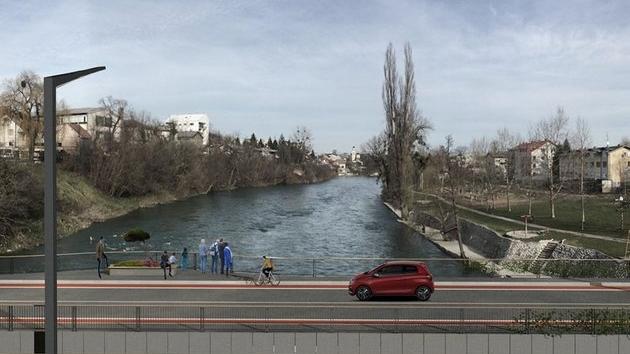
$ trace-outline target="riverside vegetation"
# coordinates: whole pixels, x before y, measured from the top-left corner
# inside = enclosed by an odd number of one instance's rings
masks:
[[[176,141],[177,130],[172,124],[168,132],[146,112],[134,110],[125,100],[108,97],[99,101],[105,116],[100,117],[106,124],[106,131],[90,132],[88,137],[83,136],[72,154],[58,154],[58,228],[61,236],[72,233],[94,222],[122,215],[138,208],[172,201],[212,191],[222,191],[245,187],[257,187],[281,184],[313,183],[331,178],[337,174],[330,166],[319,163],[312,149],[310,132],[305,128],[298,128],[288,140],[282,135],[277,139],[268,138],[267,143],[253,135],[242,141],[238,137],[212,132],[207,145]],[[28,159],[21,160],[0,158],[0,253],[32,247],[42,242],[43,192],[43,176],[42,165],[33,163],[35,146],[41,144],[43,129],[43,80],[38,75],[26,70],[13,79],[5,81],[0,97],[0,117],[13,121],[21,128]],[[57,110],[61,116],[66,108],[59,101]]]
[[[320,164],[295,142],[281,138],[279,144],[278,157],[264,156],[249,142],[241,143],[235,138],[214,134],[212,146],[203,148],[190,144],[166,141],[157,137],[144,141],[123,139],[109,151],[102,149],[97,142],[90,142],[81,147],[78,155],[66,156],[59,165],[58,182],[59,219],[58,224],[60,236],[70,234],[95,222],[122,215],[135,209],[173,201],[212,191],[222,191],[245,187],[258,187],[282,184],[313,183],[329,179],[337,174],[328,166]],[[35,246],[42,242],[43,194],[43,165],[20,161],[0,159],[0,252],[14,251]]]

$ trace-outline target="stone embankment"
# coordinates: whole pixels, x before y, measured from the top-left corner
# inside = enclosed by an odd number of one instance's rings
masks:
[[[476,258],[480,256],[485,259],[484,263],[487,270],[499,275],[510,276],[524,275],[572,277],[596,278],[624,278],[629,276],[629,267],[627,261],[619,260],[596,250],[576,247],[551,240],[529,241],[523,241],[503,236],[488,227],[460,218],[459,227],[467,258]],[[452,231],[455,222],[443,222],[435,216],[424,212],[416,208],[407,224],[414,228],[447,252],[455,256],[459,256],[459,248],[456,237],[456,233]],[[446,235],[438,230],[447,230]]]

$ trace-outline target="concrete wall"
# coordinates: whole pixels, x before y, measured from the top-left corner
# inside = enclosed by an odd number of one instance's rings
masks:
[[[416,225],[421,226],[419,225],[424,225],[430,227],[434,229],[441,230],[442,228],[442,224],[440,220],[436,217],[421,211],[420,212],[421,206],[415,208],[414,213],[414,218],[412,222]]]
[[[514,240],[501,236],[494,231],[484,226],[479,225],[463,219],[460,219],[460,230],[463,242],[478,253],[488,258],[502,258],[506,256]]]
[[[78,332],[61,331],[59,335],[59,353],[67,354],[100,353],[123,354],[152,353],[203,354],[296,353],[338,354],[352,353],[363,354],[405,354],[409,353],[422,354],[488,354],[492,353],[509,354],[543,354],[547,353],[560,354],[630,354],[630,337],[621,335],[609,336],[567,335],[552,337],[540,335],[480,334],[433,334],[411,333],[275,333],[223,332],[219,333],[193,332]],[[0,331],[0,353],[33,353],[33,333],[24,331],[7,332]]]

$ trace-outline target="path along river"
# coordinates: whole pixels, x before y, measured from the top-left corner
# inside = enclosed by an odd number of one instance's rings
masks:
[[[95,224],[59,241],[58,253],[81,252],[93,252],[95,245],[89,241],[103,235],[109,251],[141,250],[141,247],[126,244],[121,235],[131,228],[140,227],[152,235],[147,249],[175,251],[179,254],[185,246],[190,251],[196,251],[200,240],[204,238],[207,242],[222,237],[228,241],[234,254],[236,271],[255,271],[258,260],[247,257],[267,255],[278,257],[293,257],[297,259],[277,260],[277,265],[286,274],[309,274],[313,273],[313,262],[310,258],[346,257],[415,258],[448,258],[431,243],[395,219],[394,215],[384,206],[379,196],[380,187],[374,178],[362,177],[340,177],[323,183],[308,185],[298,185],[243,189],[230,192],[214,193],[155,207],[137,210],[121,217]],[[382,261],[376,260],[352,261],[338,259],[319,259],[315,265],[317,275],[344,275],[366,270]],[[436,276],[462,276],[468,273],[460,263],[453,261],[429,261],[430,268]],[[89,256],[81,261],[93,267],[93,257]],[[44,253],[41,247],[31,252]],[[76,264],[76,268],[85,268],[85,264]],[[124,257],[112,253],[111,258]]]

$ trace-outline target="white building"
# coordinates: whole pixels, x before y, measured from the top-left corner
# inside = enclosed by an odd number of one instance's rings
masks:
[[[352,148],[351,157],[351,161],[354,162],[360,161],[360,154],[356,152],[354,145]]]
[[[11,119],[5,116],[6,117],[0,117],[0,147],[15,148],[22,144],[23,136],[22,138],[23,133],[17,124]]]
[[[602,181],[602,187],[608,185],[613,188],[619,187],[630,181],[630,147],[621,145],[609,147],[595,147],[583,150],[584,166],[584,179]],[[575,180],[580,179],[581,169],[581,161],[582,155],[579,150],[575,150],[560,156],[560,175],[564,178]],[[602,191],[606,191],[604,187]]]
[[[187,131],[198,132],[200,133],[203,139],[203,145],[207,145],[209,140],[209,134],[210,128],[208,115],[204,114],[178,114],[176,115],[170,115],[169,121],[173,123],[174,127],[177,132],[183,132]]]
[[[527,181],[531,178],[534,181],[540,182],[548,179],[548,173],[552,168],[556,147],[551,141],[532,141],[520,144],[511,150],[514,162],[513,164],[515,180],[522,182]]]
[[[107,112],[104,108],[98,107],[91,108],[75,108],[66,110],[59,115],[59,121],[61,125],[71,124],[75,124],[88,133],[97,139],[104,138],[109,134],[113,123],[110,117],[108,117]],[[120,126],[118,128],[115,137],[119,135]]]

